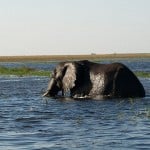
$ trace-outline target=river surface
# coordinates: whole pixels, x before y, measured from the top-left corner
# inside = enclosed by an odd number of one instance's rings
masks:
[[[47,87],[49,78],[32,76],[28,77],[6,76],[0,76],[0,150],[49,150],[53,149],[64,150],[81,149],[85,150],[98,149],[107,150],[113,149],[117,150],[142,149],[146,150],[150,149],[150,78],[140,78],[140,80],[143,84],[146,91],[146,98],[127,99],[91,100],[75,100],[68,98],[58,98],[54,99],[48,98],[43,98],[42,95]],[[150,72],[150,63],[149,59],[142,59],[138,60],[134,59],[128,59],[124,60],[107,60],[102,62],[107,63],[117,61],[122,62],[134,71],[145,71]],[[52,70],[57,63],[51,62],[40,62],[36,63],[32,62],[24,63],[12,63],[0,63],[2,65],[9,67],[29,66],[35,68],[46,70]]]

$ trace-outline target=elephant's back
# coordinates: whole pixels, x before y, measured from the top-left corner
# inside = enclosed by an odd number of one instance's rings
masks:
[[[117,68],[126,68],[126,66],[121,63],[116,63],[118,62],[114,63],[108,64],[103,64],[93,63],[93,62],[89,64],[89,70],[95,74],[106,74],[108,72],[113,72],[117,70],[119,69]]]
[[[145,96],[145,91],[143,86],[139,80],[136,76],[128,67],[121,63],[119,63],[115,62],[117,63],[107,64],[100,64],[92,63],[90,67],[92,80],[93,84],[95,88],[91,89],[94,91],[98,91],[96,92],[99,93],[103,95],[110,95],[118,97],[141,97]],[[97,86],[97,90],[96,88]]]

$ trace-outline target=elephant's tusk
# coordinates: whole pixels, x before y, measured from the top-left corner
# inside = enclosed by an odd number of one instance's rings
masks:
[[[49,92],[48,91],[46,92],[42,95],[43,97],[47,96],[48,98]]]

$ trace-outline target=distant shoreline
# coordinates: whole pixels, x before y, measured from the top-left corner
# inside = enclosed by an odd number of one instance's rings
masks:
[[[27,61],[59,61],[76,60],[80,60],[87,59],[91,60],[108,59],[114,59],[118,58],[119,60],[119,58],[123,59],[130,58],[150,58],[150,53],[132,53],[130,54],[99,54],[83,55],[41,55],[25,56],[0,56],[0,62],[17,62],[24,61],[22,62]]]

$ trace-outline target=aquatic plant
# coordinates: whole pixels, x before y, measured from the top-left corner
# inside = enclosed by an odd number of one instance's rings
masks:
[[[139,71],[137,72],[134,73],[139,77],[148,78],[150,78],[150,72],[146,72]]]
[[[49,76],[50,74],[50,72],[49,71],[39,70],[32,68],[24,66],[12,68],[1,66],[0,67],[0,75],[9,75],[24,76]]]
[[[24,76],[47,76],[47,78],[50,74],[50,71],[40,70],[33,68],[32,68],[25,66],[11,68],[3,66],[0,66],[0,75],[9,75]],[[143,72],[137,71],[139,72],[135,72],[135,73],[138,77],[149,78],[150,78],[150,72]]]

